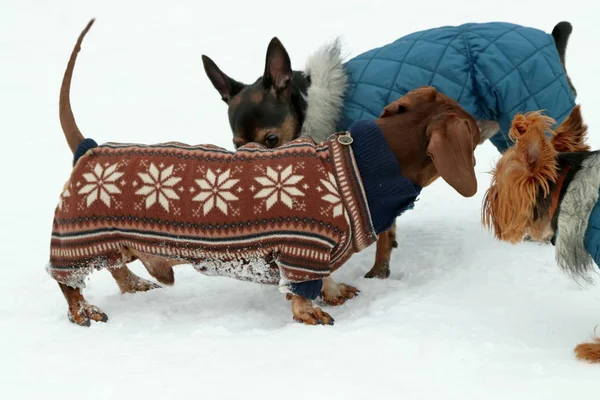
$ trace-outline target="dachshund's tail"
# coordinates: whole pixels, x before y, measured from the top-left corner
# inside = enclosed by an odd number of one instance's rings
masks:
[[[91,27],[95,20],[96,19],[92,19],[81,33],[71,54],[63,79],[60,91],[59,106],[59,116],[62,129],[68,144],[74,155],[77,148],[84,138],[77,125],[71,108],[70,99],[70,93],[71,81],[74,68],[78,53],[79,53],[83,39]]]

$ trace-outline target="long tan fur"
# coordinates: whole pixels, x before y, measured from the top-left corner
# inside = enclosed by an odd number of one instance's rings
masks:
[[[574,350],[577,359],[590,362],[591,363],[600,363],[600,338],[596,334],[596,329],[594,329],[594,337],[592,338],[592,342],[582,343],[576,346]]]
[[[59,115],[61,126],[67,142],[73,154],[74,154],[78,146],[84,139],[84,138],[77,125],[71,108],[70,99],[70,91],[72,76],[77,56],[81,48],[81,44],[85,36],[93,24],[96,19],[91,19],[85,28],[81,33],[72,52],[66,69],[64,75],[60,90],[59,107]]]
[[[494,234],[497,239],[514,243],[520,242],[527,231],[534,224],[533,211],[540,187],[546,197],[550,194],[550,182],[556,182],[557,176],[557,168],[556,157],[558,153],[551,142],[545,137],[545,133],[555,134],[551,128],[555,121],[550,117],[542,115],[539,111],[523,114],[518,114],[513,120],[509,136],[516,144],[505,152],[493,172],[492,182],[484,197],[482,215],[482,224],[488,228],[493,227]]]
[[[495,238],[514,243],[519,242],[526,232],[536,239],[546,230],[542,225],[549,225],[551,215],[538,215],[535,221],[533,210],[537,203],[540,187],[546,197],[550,194],[550,183],[557,180],[557,167],[556,158],[559,152],[571,152],[590,151],[590,146],[586,143],[587,135],[587,125],[583,123],[580,107],[579,104],[554,132],[549,128],[555,123],[551,118],[542,116],[540,112],[533,112],[518,115],[514,118],[510,133],[511,139],[517,143],[504,153],[493,172],[492,183],[484,197],[482,213],[482,224],[488,228],[493,227]],[[595,335],[590,342],[580,343],[575,347],[574,352],[577,359],[594,363],[600,363],[600,338]],[[545,133],[552,133],[551,139],[545,138]]]

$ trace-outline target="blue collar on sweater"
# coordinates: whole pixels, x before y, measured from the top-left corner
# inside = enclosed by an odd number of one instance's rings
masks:
[[[378,234],[389,229],[394,222],[396,217],[408,210],[413,208],[422,188],[403,176],[395,156],[384,138],[381,130],[373,120],[356,121],[349,129],[353,140],[352,146],[354,155],[365,191],[372,222],[375,230]]]
[[[81,157],[89,150],[93,148],[98,147],[97,143],[92,139],[88,138],[86,138],[79,144],[74,154],[73,165],[74,167],[79,158]]]

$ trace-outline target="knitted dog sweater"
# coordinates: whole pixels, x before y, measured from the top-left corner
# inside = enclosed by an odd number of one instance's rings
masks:
[[[334,135],[319,145],[309,138],[302,138],[275,149],[252,143],[233,152],[211,145],[192,146],[176,142],[152,145],[107,143],[98,147],[90,138],[81,144],[88,151],[77,155],[72,173],[59,198],[53,223],[48,271],[57,281],[76,287],[85,287],[84,278],[94,269],[123,266],[121,248],[131,248],[145,254],[180,260],[209,275],[227,276],[260,283],[279,284],[297,293],[299,283],[318,282],[317,295],[320,290],[320,280],[338,268],[354,253],[366,248],[376,240],[376,234],[388,228],[400,212],[415,199],[420,190],[401,175],[398,165],[376,124],[369,121],[354,126],[355,135]],[[368,204],[378,205],[372,219]],[[369,182],[364,187],[360,172]]]
[[[49,272],[57,281],[80,287],[83,279],[93,268],[118,267],[123,264],[121,248],[132,248],[146,254],[182,260],[207,274],[232,276],[240,279],[266,283],[311,281],[327,276],[349,258],[352,253],[363,249],[377,239],[371,223],[366,198],[351,149],[334,139],[316,145],[311,139],[304,138],[272,151],[251,143],[234,153],[212,145],[190,146],[175,142],[153,145],[107,143],[91,150],[77,162],[59,200],[53,223]]]

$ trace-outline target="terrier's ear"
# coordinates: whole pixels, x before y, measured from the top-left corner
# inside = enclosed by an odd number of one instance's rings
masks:
[[[293,73],[292,71],[290,58],[286,50],[277,37],[273,37],[268,46],[266,57],[265,68],[263,76],[263,82],[266,88],[273,88],[278,97],[283,96],[291,95],[291,81]]]
[[[550,127],[556,122],[550,117],[542,115],[540,111],[534,111],[536,112],[520,113],[515,116],[509,133],[509,137],[516,142],[514,146],[524,165],[531,173],[536,174],[542,172],[545,174],[556,169],[556,158],[557,152],[550,140],[545,134],[549,133],[554,136],[554,132]]]
[[[205,55],[202,55],[202,59],[205,71],[208,77],[215,88],[220,94],[223,101],[228,104],[234,96],[238,94],[246,85],[231,78],[221,71],[211,58]]]
[[[555,131],[555,134],[551,140],[554,147],[558,152],[573,152],[588,151],[592,148],[586,143],[587,137],[587,130],[588,126],[583,122],[580,105],[576,105],[568,116]]]

